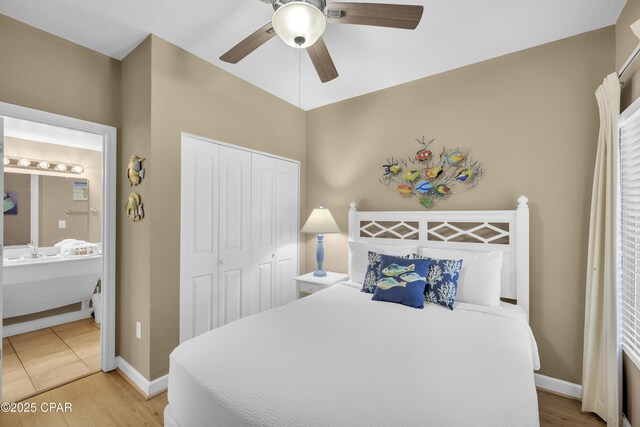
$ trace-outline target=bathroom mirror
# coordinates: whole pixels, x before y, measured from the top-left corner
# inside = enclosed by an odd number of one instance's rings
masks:
[[[89,230],[89,181],[83,178],[4,172],[4,248],[21,247],[31,244],[42,247],[49,247],[64,239],[71,238],[82,240],[88,240]]]

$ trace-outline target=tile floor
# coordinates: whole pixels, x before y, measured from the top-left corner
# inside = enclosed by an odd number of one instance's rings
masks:
[[[93,317],[65,324],[4,338],[2,342],[3,350],[3,360],[2,379],[3,401],[17,401],[100,370],[100,327],[93,322]]]

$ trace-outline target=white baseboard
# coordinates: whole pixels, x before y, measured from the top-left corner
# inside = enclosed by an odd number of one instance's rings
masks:
[[[66,323],[91,317],[94,308],[87,308],[89,309],[80,310],[42,318],[20,323],[4,326],[3,326],[2,331],[3,337],[7,337],[57,325]]]
[[[625,415],[623,413],[623,419],[622,426],[625,427],[632,427],[629,421]]]
[[[116,365],[121,372],[129,378],[140,390],[147,397],[153,396],[168,389],[168,374],[154,380],[150,381],[125,360],[121,356],[116,356]]]
[[[536,387],[554,392],[560,394],[579,399],[581,399],[582,390],[582,386],[562,380],[535,373],[534,375]]]

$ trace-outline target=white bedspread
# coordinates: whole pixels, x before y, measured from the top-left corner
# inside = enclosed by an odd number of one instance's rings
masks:
[[[503,306],[490,309],[460,303],[453,311],[428,303],[423,311],[391,303],[371,301],[371,296],[346,285],[337,285],[288,305],[237,321],[189,340],[175,349],[170,356],[169,405],[165,411],[165,423],[185,427],[212,426],[505,426],[539,426],[537,400],[533,372],[538,363],[537,349],[530,330],[517,308]]]

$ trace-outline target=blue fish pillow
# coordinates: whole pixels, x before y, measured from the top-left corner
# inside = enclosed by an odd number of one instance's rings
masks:
[[[394,302],[420,309],[424,308],[424,293],[428,271],[430,264],[430,260],[426,259],[409,259],[385,255],[381,255],[379,274],[376,284],[372,299],[378,301]]]
[[[454,305],[457,291],[457,287],[463,260],[432,259],[427,257],[423,258],[416,256],[419,259],[425,259],[430,262],[424,294],[424,301],[442,305],[452,310]]]
[[[363,286],[361,291],[367,293],[374,293],[379,274],[380,274],[380,263],[383,255],[379,253],[372,251],[368,251],[368,259],[369,263],[364,279]],[[405,259],[409,259],[410,255],[398,257]]]

